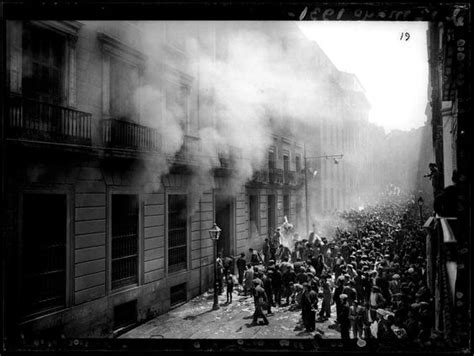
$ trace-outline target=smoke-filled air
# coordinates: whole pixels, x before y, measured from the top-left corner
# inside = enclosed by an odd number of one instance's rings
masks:
[[[342,76],[348,74],[339,71],[316,43],[307,39],[294,23],[280,22],[151,22],[140,23],[140,38],[130,38],[132,44],[138,44],[146,57],[143,79],[135,93],[135,103],[140,109],[140,121],[158,130],[163,141],[163,151],[169,156],[180,154],[191,156],[194,162],[189,194],[191,201],[191,215],[197,208],[203,190],[215,186],[213,169],[221,167],[223,160],[232,160],[235,169],[226,189],[229,194],[236,194],[252,177],[255,172],[265,167],[273,132],[298,138],[302,142],[320,144],[320,148],[308,151],[309,155],[345,154],[337,169],[356,172],[353,190],[344,192],[348,203],[338,209],[360,208],[376,201],[390,183],[413,192],[418,172],[407,172],[411,161],[418,163],[420,140],[426,135],[421,128],[394,143],[398,144],[408,141],[415,149],[408,154],[393,150],[382,128],[369,123],[362,117],[358,122],[346,123],[347,109],[342,108],[343,97],[352,87]],[[319,142],[325,136],[318,127],[326,123],[337,123],[341,128],[347,125],[366,126],[375,134],[372,142],[366,140],[358,146],[330,146]],[[333,212],[323,211],[316,206],[310,206],[311,221],[319,220],[321,233],[330,233],[324,226],[334,226]],[[170,165],[167,160],[147,164],[144,174],[156,177],[169,173]],[[317,177],[317,171],[335,169],[325,162],[307,160],[310,177]],[[162,45],[171,38],[186,47],[186,55],[172,47]],[[187,74],[174,70],[173,63],[187,63]],[[329,84],[339,79],[340,91],[330,90]],[[373,145],[378,145],[377,156],[373,154]],[[159,189],[159,179],[151,179],[158,184],[154,189]],[[325,180],[331,179],[327,176],[318,178]]]

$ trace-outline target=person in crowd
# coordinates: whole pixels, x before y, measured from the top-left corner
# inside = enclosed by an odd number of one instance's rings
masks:
[[[225,278],[228,274],[233,273],[234,259],[232,258],[233,257],[227,256],[222,260],[223,262],[223,270],[224,276]]]
[[[227,304],[232,303],[232,298],[234,283],[234,277],[233,275],[229,273],[226,277],[226,292]]]
[[[284,294],[284,299],[285,297],[287,306],[290,302],[290,297],[292,294],[292,284],[293,286],[295,282],[296,284],[296,274],[293,267],[289,267],[283,275],[282,278],[283,282]]]
[[[319,315],[319,321],[324,321],[328,320],[331,316],[331,297],[332,299],[331,287],[327,280],[329,276],[325,275],[322,275],[321,278],[322,299],[322,303],[321,308]]]
[[[264,263],[262,261],[260,256],[257,251],[252,248],[249,248],[250,260],[250,264],[251,262],[252,266],[256,266]]]
[[[315,315],[317,308],[317,303],[318,301],[317,294],[311,287],[309,283],[305,282],[303,285],[304,290],[301,297],[301,306],[302,312],[303,324],[307,332],[311,332],[315,330]]]
[[[253,287],[254,271],[254,270],[251,264],[250,263],[245,267],[247,267],[244,274],[244,295],[247,296],[247,294],[251,292]]]
[[[282,274],[279,266],[275,266],[272,279],[272,288],[274,296],[274,300],[275,306],[280,306],[281,304],[282,292]]]
[[[342,294],[339,296],[340,302],[339,322],[341,337],[343,340],[351,338],[350,337],[350,331],[351,323],[349,318],[350,312],[349,303],[348,305],[347,296],[348,295]]]
[[[336,320],[337,324],[340,324],[341,303],[341,299],[340,297],[343,291],[344,287],[344,277],[340,276],[337,280],[337,285],[335,289],[334,290],[333,296],[333,300],[336,305]],[[346,298],[347,300],[347,295]]]
[[[273,283],[272,279],[273,273],[270,269],[270,271],[268,271],[266,275],[264,275],[262,280],[263,282],[263,287],[265,291],[267,298],[267,313],[268,315],[272,314],[271,307],[274,306],[273,295]]]
[[[375,310],[372,310],[368,301],[366,301],[365,304],[365,309],[364,309],[362,321],[363,325],[363,338],[365,339],[369,339],[374,337],[374,336],[371,331],[371,326],[375,321],[376,323],[376,315]]]
[[[351,328],[353,332],[353,338],[355,339],[364,337],[363,336],[363,321],[365,309],[366,308],[359,304],[358,300],[354,300],[352,306],[350,306],[350,314]]]
[[[238,273],[238,281],[240,285],[243,285],[244,276],[246,268],[246,265],[245,254],[242,252],[236,262]]]
[[[269,325],[269,322],[263,311],[263,309],[268,302],[266,294],[264,290],[258,281],[254,281],[254,300],[255,312],[254,310],[252,325],[257,325],[258,319],[262,318],[265,325]]]

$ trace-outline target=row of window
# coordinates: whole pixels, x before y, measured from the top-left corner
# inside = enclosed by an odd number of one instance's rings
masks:
[[[20,280],[22,304],[24,308],[23,313],[27,315],[66,305],[68,260],[67,243],[67,196],[63,194],[29,194],[23,195],[22,234],[20,245]],[[139,195],[121,194],[113,194],[112,198],[111,213],[111,289],[138,284],[139,258]],[[168,232],[167,241],[168,257],[167,262],[168,272],[175,272],[187,268],[187,196],[183,194],[169,194],[168,199]]]
[[[269,149],[268,154],[268,169],[275,169],[276,167],[276,151],[274,147],[273,147]],[[284,151],[283,154],[283,169],[286,173],[287,172],[291,169],[289,167],[290,163],[290,155],[288,151]],[[295,164],[296,172],[301,172],[302,167],[301,164],[301,157],[298,153],[295,156]]]
[[[24,96],[46,103],[60,106],[65,103],[66,81],[67,54],[65,37],[58,34],[53,31],[43,29],[38,27],[25,25],[23,32],[22,81],[22,92]],[[110,55],[109,70],[108,86],[110,91],[108,96],[110,101],[106,110],[113,118],[130,121],[139,121],[139,110],[135,100],[136,92],[141,85],[142,75],[138,65],[130,63],[116,55]],[[195,130],[196,123],[191,123],[189,119],[189,102],[190,88],[186,85],[167,82],[165,93],[165,103],[167,111],[171,110],[179,116],[179,121],[184,131]]]
[[[260,216],[259,212],[258,195],[249,195],[249,215],[250,233],[253,237],[255,233],[259,235],[260,222],[259,218]],[[275,195],[267,195],[267,203],[268,233],[271,234],[275,230],[276,226],[276,202]],[[290,195],[284,193],[283,198],[283,214],[290,220]]]

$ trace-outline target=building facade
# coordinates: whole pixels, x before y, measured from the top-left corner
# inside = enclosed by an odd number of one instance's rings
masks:
[[[9,21],[7,25],[8,81],[6,140],[7,241],[7,321],[9,337],[99,337],[116,335],[129,326],[162,313],[207,290],[212,284],[214,254],[208,231],[215,221],[223,230],[216,249],[224,255],[234,256],[252,247],[260,249],[264,239],[287,217],[294,222],[304,208],[302,201],[302,144],[293,137],[269,132],[268,158],[261,170],[245,183],[229,192],[239,157],[239,150],[229,146],[215,154],[217,160],[207,177],[200,172],[205,140],[201,129],[219,124],[217,111],[202,103],[199,65],[191,61],[193,38],[205,43],[211,56],[218,56],[220,50],[215,31],[188,28],[188,35],[179,32],[180,24],[153,23],[154,43],[146,42],[147,24],[137,22]],[[175,138],[172,129],[180,133]]]
[[[433,183],[433,199],[443,193],[444,197],[437,202],[443,202],[450,188],[450,197],[455,205],[444,211],[439,210],[424,225],[427,230],[427,263],[432,268],[428,283],[435,292],[435,329],[443,334],[445,339],[457,346],[468,347],[470,340],[469,336],[470,324],[469,316],[471,311],[471,285],[472,213],[472,181],[470,174],[472,143],[471,107],[470,100],[472,93],[469,78],[471,52],[470,43],[465,40],[470,34],[469,21],[462,21],[464,9],[454,8],[452,17],[445,21],[430,23],[427,34],[430,66],[430,79],[429,83],[430,99],[429,117],[432,131],[432,141],[436,165],[440,172],[440,178]],[[457,177],[453,176],[453,171],[457,171]]]

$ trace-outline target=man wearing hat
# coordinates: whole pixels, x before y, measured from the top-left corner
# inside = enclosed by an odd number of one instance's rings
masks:
[[[373,286],[372,289],[369,299],[370,306],[371,310],[375,311],[376,310],[383,307],[385,303],[385,300],[378,286]],[[373,317],[375,318],[375,316],[373,313]]]
[[[346,294],[342,294],[339,296],[340,302],[340,306],[339,321],[341,337],[343,339],[349,339],[350,337],[350,325],[351,327],[349,316],[350,315],[350,311],[347,299],[349,298]]]
[[[324,273],[321,277],[322,299],[321,312],[320,310],[319,317],[319,321],[324,321],[329,319],[331,315],[331,288],[327,280],[328,276]]]
[[[394,295],[400,293],[401,290],[400,285],[400,277],[398,274],[394,274],[392,277],[392,279],[389,283],[389,288],[392,295]]]
[[[268,270],[266,277],[265,275],[262,281],[263,281],[263,285],[267,298],[267,314],[272,314],[271,309],[272,305],[274,305],[273,298],[273,287],[272,289],[273,281],[272,283],[273,272],[272,270]]]
[[[336,306],[336,312],[337,320],[336,318],[337,323],[340,323],[339,318],[339,317],[341,310],[341,301],[340,296],[342,293],[344,286],[344,277],[340,276],[339,276],[337,280],[337,285],[335,289],[334,288],[333,301],[335,302]]]
[[[301,302],[302,313],[303,323],[305,327],[306,331],[311,332],[315,330],[315,315],[317,308],[317,301],[318,303],[317,293],[313,290],[311,288],[309,283],[305,282],[303,285],[304,290],[302,295]]]
[[[261,318],[264,320],[264,324],[267,325],[269,324],[268,320],[264,314],[263,312],[263,308],[268,301],[266,294],[264,290],[258,282],[258,281],[253,280],[254,288],[254,300],[255,310],[253,316],[253,320],[252,325],[256,325],[259,318]]]

